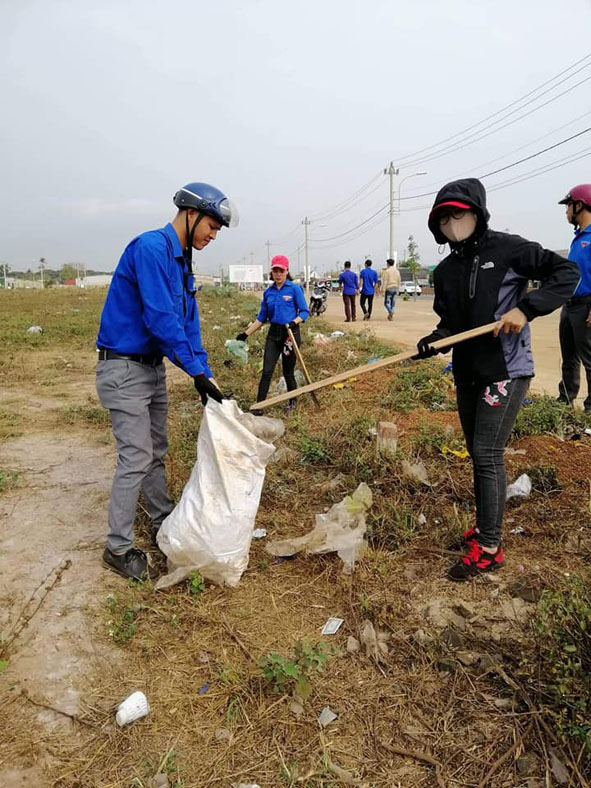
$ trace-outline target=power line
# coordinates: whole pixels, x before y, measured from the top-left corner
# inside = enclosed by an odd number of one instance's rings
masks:
[[[314,215],[311,216],[311,221],[322,221],[327,215],[339,210],[345,205],[353,200],[361,194],[375,182],[382,175],[381,171],[372,177],[366,184],[355,192],[349,197],[336,205],[320,214]]]
[[[565,74],[591,58],[591,53],[589,53],[571,65],[532,90],[479,121],[448,137],[436,143],[413,152],[397,159],[399,163],[425,152],[432,150],[483,125],[488,121],[525,100]]]
[[[340,238],[353,232],[360,227],[365,225],[383,211],[389,208],[389,203],[387,203],[380,208],[374,213],[366,219],[348,230],[344,232],[328,238],[312,239],[313,243],[326,242],[331,241]]]

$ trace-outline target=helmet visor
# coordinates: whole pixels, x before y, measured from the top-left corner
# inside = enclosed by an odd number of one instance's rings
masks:
[[[220,214],[224,221],[224,224],[229,227],[236,227],[239,222],[239,216],[237,208],[235,204],[227,198],[224,198],[217,207]]]

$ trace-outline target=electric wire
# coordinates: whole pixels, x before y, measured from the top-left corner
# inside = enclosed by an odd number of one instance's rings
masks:
[[[377,179],[382,177],[382,172],[381,170],[371,178],[366,184],[351,195],[351,196],[337,204],[331,208],[326,210],[319,214],[309,215],[310,220],[314,222],[323,220],[325,216],[341,209],[345,205],[355,199],[373,184]]]

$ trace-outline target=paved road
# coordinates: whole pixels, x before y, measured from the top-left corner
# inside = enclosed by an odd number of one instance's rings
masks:
[[[432,309],[432,296],[420,296],[416,301],[397,299],[394,320],[388,323],[381,298],[377,296],[374,303],[374,313],[370,322],[363,322],[359,304],[357,323],[345,325],[342,298],[336,294],[330,296],[327,311],[323,316],[338,329],[348,331],[360,331],[370,325],[377,337],[405,349],[415,347],[417,339],[433,330],[438,320]],[[536,319],[532,324],[532,342],[536,374],[532,383],[532,392],[556,395],[560,376],[560,351],[558,333],[559,311],[548,316]],[[581,407],[586,391],[576,401]]]

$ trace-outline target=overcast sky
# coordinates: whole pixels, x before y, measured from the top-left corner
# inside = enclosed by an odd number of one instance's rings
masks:
[[[364,186],[388,164],[471,126],[558,74],[589,52],[590,2],[573,5],[552,0],[412,0],[301,0],[289,3],[282,0],[179,0],[165,4],[159,0],[0,0],[1,166],[0,259],[21,270],[44,256],[51,268],[73,261],[101,270],[113,270],[126,243],[136,234],[165,224],[175,214],[171,196],[184,183],[199,179],[220,186],[240,208],[240,227],[220,232],[217,242],[194,257],[198,269],[207,273],[242,260],[266,263],[266,240],[272,241],[271,253],[291,253],[303,240],[302,218],[322,216]],[[397,180],[425,169],[429,174],[404,181],[402,197],[432,191],[455,177],[485,174],[591,126],[591,80],[519,121],[459,151],[405,168]],[[589,158],[489,194],[493,227],[519,233],[553,248],[568,248],[571,233],[557,201],[577,182],[591,182]],[[357,265],[368,253],[381,265],[388,253],[388,222],[385,214],[381,223],[360,237],[373,221],[339,240],[311,243],[311,267],[325,268],[349,258]],[[388,179],[380,174],[355,206],[309,225],[311,239],[333,238],[362,222],[388,202]],[[402,201],[404,211],[395,218],[396,248],[401,252],[410,233],[415,234],[424,264],[438,262],[438,250],[425,225],[431,197]],[[591,147],[589,134],[483,182],[489,187]],[[591,75],[591,60],[581,72],[538,101],[538,105]]]

